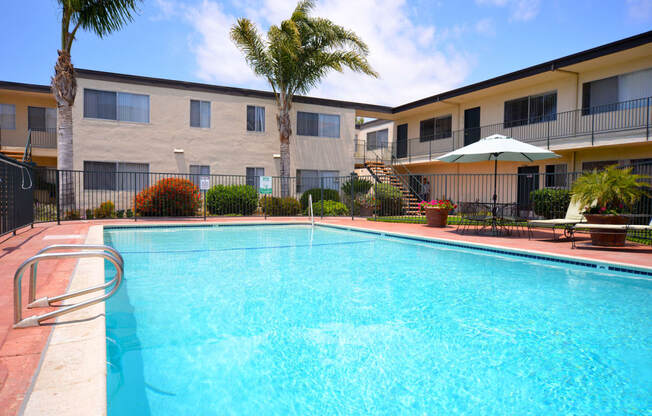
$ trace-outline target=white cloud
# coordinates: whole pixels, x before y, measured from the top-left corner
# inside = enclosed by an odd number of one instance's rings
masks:
[[[652,0],[627,0],[627,10],[629,18],[637,22],[644,22],[652,20]]]
[[[517,21],[527,21],[531,20],[537,16],[540,10],[540,0],[476,0],[476,3],[480,5],[485,5],[501,7],[507,7],[510,11],[510,20]]]
[[[495,24],[492,18],[484,18],[480,20],[475,24],[475,30],[480,34],[487,36],[495,36]]]
[[[338,24],[353,30],[366,41],[370,49],[369,61],[381,78],[375,79],[348,71],[330,74],[310,95],[332,98],[392,105],[396,105],[437,93],[460,85],[470,73],[471,58],[464,53],[457,51],[447,40],[459,36],[466,30],[465,25],[442,29],[431,25],[419,25],[409,18],[405,0],[321,0],[313,15],[329,18]],[[242,56],[229,39],[228,32],[236,17],[226,13],[221,5],[214,1],[206,0],[194,8],[187,8],[185,16],[198,35],[191,41],[191,47],[196,56],[198,65],[197,76],[208,82],[254,88],[267,88],[266,84],[254,75],[244,61]],[[255,21],[262,31],[288,17],[296,4],[296,0],[259,0],[237,10],[238,16],[246,16]]]

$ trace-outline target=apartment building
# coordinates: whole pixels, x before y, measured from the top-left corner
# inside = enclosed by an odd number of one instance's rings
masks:
[[[397,171],[418,174],[441,173],[492,173],[493,164],[486,162],[466,164],[452,164],[436,161],[436,157],[495,133],[503,134],[534,145],[547,148],[561,155],[560,159],[535,163],[501,163],[499,168],[502,173],[560,173],[596,168],[615,163],[625,164],[652,161],[652,31],[591,49],[399,106],[389,111],[365,115],[394,122],[393,133],[388,144],[391,162]],[[356,153],[356,163],[360,166],[365,156]]]
[[[50,87],[45,85],[26,84],[0,81],[0,153],[21,160],[25,157],[27,143],[31,143],[31,147],[27,151],[27,158],[41,166],[56,167],[57,156],[56,141],[56,102],[50,91]]]

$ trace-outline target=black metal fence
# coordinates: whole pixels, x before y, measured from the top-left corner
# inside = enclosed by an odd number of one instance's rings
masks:
[[[27,225],[33,224],[34,220],[32,207],[33,203],[33,173],[31,167],[4,156],[0,154],[0,236],[12,232],[15,234],[16,230]]]
[[[261,177],[238,175],[211,175],[137,172],[69,171],[50,169],[29,169],[34,188],[23,191],[20,181],[26,170],[5,165],[3,173],[9,177],[3,183],[12,185],[3,187],[3,204],[3,212],[13,212],[11,221],[3,219],[3,232],[31,222],[61,221],[81,219],[175,217],[234,216],[307,216],[309,195],[312,195],[314,216],[365,217],[379,221],[426,222],[418,204],[423,200],[449,199],[458,206],[451,214],[449,223],[456,224],[469,210],[481,207],[488,209],[493,204],[494,174],[457,174],[399,175],[392,172],[338,177],[272,177],[271,194],[262,193]],[[571,186],[582,172],[564,173],[532,173],[498,174],[496,178],[497,207],[502,215],[521,221],[538,218],[564,218],[569,207]],[[652,216],[652,200],[645,196],[633,209],[630,220],[634,224],[648,224]],[[652,176],[652,163],[632,166],[636,173]],[[652,239],[649,233],[641,232],[638,238]],[[68,189],[67,195],[62,194],[62,189]],[[33,205],[33,210],[24,208]]]

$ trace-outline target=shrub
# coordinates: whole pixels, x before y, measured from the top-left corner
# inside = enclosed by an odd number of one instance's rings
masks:
[[[79,210],[72,210],[64,213],[63,219],[66,220],[77,220],[81,219],[81,216]]]
[[[530,192],[530,198],[535,214],[548,219],[555,218],[563,218],[565,215],[571,200],[571,193],[568,189],[550,188],[544,188]]]
[[[298,215],[301,211],[300,203],[296,198],[290,197],[281,198],[268,196],[266,196],[260,199],[260,205],[262,209],[267,215],[274,216],[293,216]]]
[[[99,207],[94,210],[94,217],[99,219],[106,218],[110,218],[114,217],[115,207],[114,203],[110,200],[102,203]]]
[[[206,202],[208,211],[214,215],[230,215],[234,214],[241,215],[252,215],[255,211],[258,205],[258,197],[254,187],[247,185],[231,185],[227,186],[221,185],[216,185],[208,190],[206,196]]]
[[[351,196],[351,187],[353,186],[354,195],[362,194],[366,194],[370,190],[373,185],[371,181],[365,179],[361,179],[356,177],[352,180],[350,179],[342,184],[342,191],[344,195]]]
[[[86,215],[86,219],[92,219],[94,218],[93,211],[92,209],[86,209],[85,213]]]
[[[146,216],[191,216],[195,214],[201,206],[201,194],[197,186],[187,179],[177,178],[163,178],[154,185],[141,191],[135,198],[135,211],[137,215]]]
[[[301,209],[305,211],[308,206],[309,195],[313,195],[312,196],[313,203],[322,199],[322,192],[321,188],[313,188],[308,190],[303,193],[300,199]],[[323,188],[323,199],[326,201],[333,201],[340,202],[339,192],[335,190],[331,189]]]
[[[117,210],[116,213],[116,217],[119,218],[123,218],[125,213],[125,211],[123,210]]]
[[[403,210],[402,195],[399,189],[389,184],[379,183],[371,188],[370,193],[375,195],[377,215],[385,216],[390,215],[403,215]]]
[[[334,201],[329,201],[325,200],[323,206],[323,216],[349,216],[349,210],[346,205],[340,202]],[[313,212],[314,216],[321,216],[321,201],[313,202]],[[304,215],[308,215],[310,214],[308,209],[304,210]]]
[[[128,218],[132,218],[134,215],[133,211],[131,209],[127,209],[125,214],[126,214],[127,219]]]

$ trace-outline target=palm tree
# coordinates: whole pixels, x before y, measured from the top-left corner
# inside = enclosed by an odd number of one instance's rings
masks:
[[[280,135],[281,175],[281,196],[289,196],[288,178],[290,173],[290,137],[292,133],[290,116],[294,94],[307,94],[331,69],[342,73],[343,67],[372,76],[377,76],[367,61],[368,47],[356,34],[326,19],[310,16],[310,12],[315,6],[314,0],[302,0],[297,5],[290,19],[282,21],[280,26],[271,26],[268,31],[266,41],[259,33],[255,26],[249,19],[240,18],[231,29],[231,38],[244,54],[247,62],[251,67],[255,74],[265,78],[271,86],[275,95],[277,107],[277,123]]]
[[[55,74],[51,81],[52,91],[57,102],[57,164],[59,170],[73,170],[73,148],[72,109],[76,94],[76,82],[70,53],[74,39],[79,28],[93,32],[101,38],[119,29],[132,20],[132,12],[136,12],[136,4],[141,0],[58,0],[62,12],[61,31],[61,48],[58,52],[58,57],[55,67]],[[63,174],[61,180],[61,202],[64,209],[69,209],[74,203],[74,186],[72,174]]]

